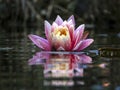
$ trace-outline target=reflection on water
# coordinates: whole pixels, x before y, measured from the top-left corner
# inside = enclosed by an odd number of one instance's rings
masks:
[[[38,53],[34,56],[33,57],[33,58],[29,60],[29,65],[43,65],[44,67],[44,68],[43,72],[45,80],[44,81],[44,85],[47,86],[74,86],[75,83],[74,80],[71,79],[74,77],[83,77],[84,71],[84,65],[88,64],[89,62],[90,64],[92,59],[88,56],[81,54],[83,55],[77,55],[67,54],[63,54],[63,52],[60,52],[60,54],[51,54],[39,52],[40,53]],[[83,81],[79,81],[78,80],[79,84],[84,84],[84,82]],[[53,80],[48,80],[51,78]]]
[[[60,52],[56,54],[42,52],[38,52],[32,57],[34,58],[29,59],[28,64],[31,66],[43,66],[43,74],[44,78],[43,85],[47,87],[48,86],[58,87],[62,87],[67,86],[65,87],[80,86],[84,86],[84,87],[88,86],[93,84],[93,86],[90,88],[104,88],[109,87],[111,83],[110,82],[108,78],[109,78],[110,74],[109,63],[105,61],[106,62],[99,63],[97,64],[93,63],[93,61],[91,57],[84,54],[74,54],[64,54],[64,52]],[[94,86],[94,84],[96,80],[97,80],[98,76],[100,80],[98,80],[99,83],[100,81],[101,82],[100,86]],[[99,72],[96,74],[97,73],[92,73],[94,70],[98,70],[95,72]],[[94,81],[94,79],[96,79],[95,81]],[[92,83],[93,81],[94,83]]]
[[[41,33],[41,30],[34,28],[14,27],[10,27],[5,29],[1,28],[0,29],[0,90],[119,90],[120,88],[120,68],[119,70],[120,64],[120,56],[119,52],[120,44],[118,34],[113,33],[113,34],[108,33],[102,34],[95,34],[93,29],[91,33],[90,37],[94,38],[95,40],[94,44],[89,47],[84,53],[76,52],[78,53],[47,53],[43,52],[43,53],[36,51],[41,51],[28,39],[27,35],[31,33],[39,35],[45,33]],[[104,47],[109,47],[113,49],[106,50],[109,48],[103,48]],[[101,50],[98,51],[98,48],[102,48]],[[114,48],[118,48],[115,51]]]
[[[83,70],[86,66],[86,64],[91,63],[92,63],[92,59],[88,56],[84,54],[79,55],[71,54],[64,54],[64,52],[60,52],[60,54],[53,54],[38,52],[40,53],[38,53],[34,56],[33,57],[33,58],[29,60],[29,65],[39,65],[39,64],[44,66],[44,77],[47,78],[51,77],[54,78],[69,77],[69,78],[77,76],[79,77],[80,75],[82,78],[83,74],[83,71],[85,70]]]

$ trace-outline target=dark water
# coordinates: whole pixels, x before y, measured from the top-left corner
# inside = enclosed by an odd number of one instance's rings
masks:
[[[30,28],[22,27],[10,27],[8,28],[0,28],[0,90],[120,90],[120,52],[118,48],[120,48],[120,32],[115,33],[107,31],[108,32],[103,32],[104,30],[98,33],[97,34],[95,30],[90,30],[90,37],[94,38],[95,42],[88,48],[84,51],[86,53],[63,53],[63,52],[51,54],[52,53],[40,53],[38,48],[28,39],[27,35],[31,33],[44,36],[44,32],[35,27]],[[99,52],[98,49],[100,48],[106,48],[104,49],[106,50],[102,49]]]

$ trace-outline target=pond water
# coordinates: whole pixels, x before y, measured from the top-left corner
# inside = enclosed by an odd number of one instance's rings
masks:
[[[95,38],[95,42],[89,47],[84,51],[75,53],[65,52],[40,52],[39,48],[36,47],[28,38],[28,34],[32,33],[35,34],[44,36],[44,32],[35,27],[31,27],[17,26],[18,27],[14,27],[0,28],[0,35],[0,90],[120,90],[120,68],[119,70],[120,64],[120,33],[118,32],[115,33],[107,31],[108,32],[104,32],[104,30],[101,30],[101,32],[95,32],[95,30],[90,30],[90,34],[89,37]]]

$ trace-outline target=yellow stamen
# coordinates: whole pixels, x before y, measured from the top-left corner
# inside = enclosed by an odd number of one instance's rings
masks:
[[[53,32],[55,35],[62,36],[62,35],[66,36],[68,31],[67,27],[58,27],[60,28],[55,28],[57,29]]]
[[[67,32],[67,28],[64,27],[59,30],[60,32],[60,37],[62,35],[66,36],[67,35],[66,30]]]

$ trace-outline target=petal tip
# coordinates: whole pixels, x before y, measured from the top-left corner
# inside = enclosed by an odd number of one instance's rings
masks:
[[[63,20],[58,14],[55,20],[55,22],[59,25],[63,23]]]
[[[81,24],[82,27],[85,27],[85,24]]]
[[[90,39],[91,41],[92,44],[94,41],[94,39]]]
[[[72,20],[72,21],[75,26],[75,20],[74,15],[71,15],[68,19],[68,21]]]
[[[34,35],[33,34],[29,34],[28,37],[31,39]]]

